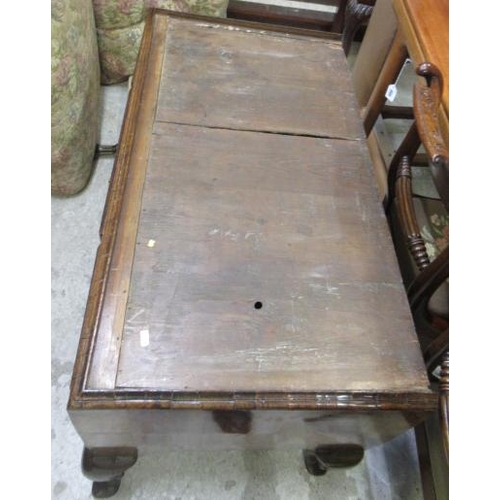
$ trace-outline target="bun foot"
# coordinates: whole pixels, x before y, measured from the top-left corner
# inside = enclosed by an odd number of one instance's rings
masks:
[[[136,462],[138,454],[136,448],[130,447],[123,447],[121,448],[84,448],[82,460],[82,470],[85,476],[93,481],[92,488],[92,496],[96,498],[108,498],[114,495],[119,489],[124,472]]]
[[[115,478],[108,481],[100,482],[94,481],[92,485],[92,496],[95,498],[108,498],[114,495],[118,490],[120,486],[121,482],[121,478]]]
[[[303,450],[303,454],[305,466],[307,470],[311,475],[320,476],[326,474],[327,468],[322,465],[318,459],[314,451],[308,450]]]
[[[356,465],[364,458],[364,451],[361,446],[353,444],[345,444],[341,445],[326,445],[318,447],[314,450],[304,450],[303,455],[306,468],[310,474],[318,476],[326,474],[328,468],[338,468],[351,467]]]

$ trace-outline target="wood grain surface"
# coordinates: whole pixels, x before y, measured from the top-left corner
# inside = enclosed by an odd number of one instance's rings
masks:
[[[159,123],[155,126],[148,172],[144,190],[117,385],[121,387],[166,387],[175,390],[326,390],[334,380],[336,389],[364,390],[413,388],[416,381],[423,383],[419,353],[383,212],[379,205],[364,149],[359,142],[211,129]],[[147,331],[149,345],[141,345],[141,333]],[[262,309],[254,309],[255,302],[262,302]]]
[[[345,57],[338,42],[324,40],[201,22],[194,22],[184,19],[170,19],[157,113],[157,121],[213,127],[356,139],[364,137],[358,116],[359,112],[352,87]]]
[[[163,57],[168,18],[164,16],[151,16],[151,22],[147,23],[143,38],[143,47],[137,65],[139,69],[135,76],[129,98],[113,174],[113,181],[110,186],[102,230],[102,241],[99,247],[82,336],[92,335],[89,347],[82,346],[78,355],[78,360],[83,357],[88,360],[85,375],[80,375],[86,385],[103,389],[114,389],[123,327],[123,320],[135,245],[129,243],[135,239],[140,211],[140,202],[154,121]],[[93,307],[94,296],[99,296],[99,309]]]

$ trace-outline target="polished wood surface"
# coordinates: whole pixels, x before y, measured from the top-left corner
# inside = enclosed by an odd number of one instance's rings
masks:
[[[130,94],[111,186],[68,403],[71,418],[87,447],[115,447],[118,458],[123,448],[157,444],[193,447],[269,447],[352,443],[365,447],[390,438],[421,421],[437,404],[437,396],[430,390],[391,240],[375,183],[341,45],[337,41],[266,27],[152,10],[147,22],[141,51]]]
[[[443,76],[443,92],[442,99],[445,116],[449,117],[449,0],[377,0],[353,68],[353,84],[360,107],[366,106],[380,73],[391,72],[393,80],[397,75],[399,68],[382,69],[393,44],[398,30],[416,69],[422,62],[431,62],[437,66]]]
[[[441,132],[439,112],[444,88],[444,78],[438,67],[432,63],[424,62],[417,69],[417,74],[427,80],[427,86],[417,84],[414,88],[414,104],[415,120],[421,140],[429,159],[429,167],[439,196],[448,211],[449,205],[449,157],[447,144]]]
[[[443,78],[443,84],[442,101],[446,114],[449,115],[449,0],[393,0],[393,5],[400,25],[404,33],[407,46],[415,68],[424,62],[431,62],[439,68]]]
[[[378,25],[368,30],[360,51],[360,57],[353,70],[354,84],[360,105],[364,106],[367,87],[371,89],[363,114],[364,130],[369,135],[386,101],[385,94],[388,85],[395,82],[407,54],[411,59],[415,68],[426,62],[433,64],[440,70],[442,77],[442,89],[441,106],[439,112],[439,126],[445,141],[448,142],[449,130],[449,13],[448,0],[392,0],[392,7],[396,15],[396,23],[380,20],[376,10],[373,19]],[[374,64],[372,55],[374,51],[379,51],[379,67]],[[384,5],[380,8],[388,9],[390,5]],[[387,32],[379,32],[382,26]],[[384,59],[380,60],[381,54],[385,54]],[[391,41],[387,47],[387,40]]]
[[[416,69],[424,62],[433,64],[440,70],[442,77],[442,97],[440,101],[436,126],[445,144],[449,142],[449,29],[448,0],[429,1],[393,0],[379,0],[375,5],[373,13],[353,68],[353,84],[358,102],[362,109],[362,116],[365,133],[368,137],[369,149],[379,183],[379,188],[382,198],[389,196],[390,183],[386,182],[388,167],[390,177],[394,174],[389,166],[390,159],[386,156],[385,162],[381,153],[381,140],[373,129],[378,118],[388,116],[385,96],[388,86],[396,82],[404,62],[408,56]]]

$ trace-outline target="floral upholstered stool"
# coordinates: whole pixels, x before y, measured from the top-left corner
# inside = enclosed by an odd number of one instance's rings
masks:
[[[66,196],[73,195],[85,188],[91,175],[98,135],[98,126],[100,83],[109,84],[124,81],[133,73],[142,36],[147,8],[161,7],[176,11],[222,17],[226,16],[227,0],[52,0],[51,9],[52,74],[51,103],[52,120],[51,189],[53,195]]]
[[[51,122],[51,184],[52,194],[64,196],[72,195],[82,190],[87,183],[91,173],[92,163],[98,135],[98,113],[100,72],[94,19],[91,0],[52,0],[51,11],[51,35],[52,39],[51,50]]]

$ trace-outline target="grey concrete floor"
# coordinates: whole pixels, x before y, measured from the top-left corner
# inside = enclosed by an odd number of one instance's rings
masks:
[[[330,470],[325,476],[315,477],[308,474],[303,465],[301,450],[284,451],[238,452],[234,451],[216,452],[151,453],[140,456],[137,463],[125,475],[115,499],[166,499],[249,500],[253,499],[274,500],[419,500],[423,499],[413,430],[389,442],[367,451],[364,459],[358,466],[348,469]],[[70,380],[88,293],[96,250],[99,243],[98,231],[113,163],[113,158],[102,158],[97,161],[94,174],[88,187],[79,195],[65,199],[52,197],[52,436],[52,498],[74,500],[92,498],[90,492],[91,482],[82,475],[80,468],[82,442],[69,420],[66,410]],[[102,87],[102,113],[101,144],[117,143],[127,95],[127,84]]]

